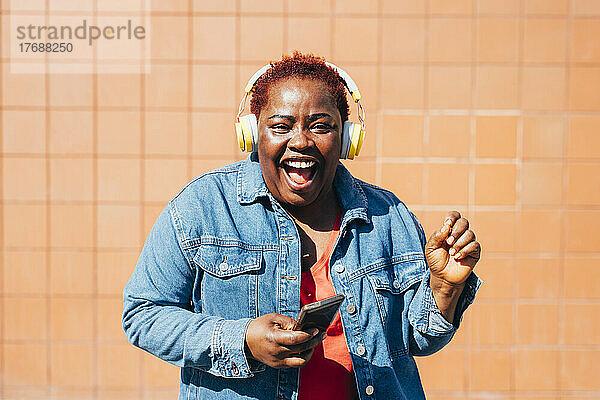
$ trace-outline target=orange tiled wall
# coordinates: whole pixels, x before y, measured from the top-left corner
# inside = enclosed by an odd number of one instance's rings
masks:
[[[450,208],[462,211],[471,221],[485,250],[477,269],[485,284],[452,344],[436,355],[418,360],[429,399],[600,399],[600,51],[600,0],[284,0],[153,0],[151,70],[148,75],[74,74],[10,74],[8,52],[2,50],[1,77],[1,260],[0,399],[175,399],[179,369],[128,345],[120,327],[121,293],[151,226],[163,206],[187,181],[204,171],[241,158],[235,146],[232,122],[245,81],[260,65],[294,49],[317,52],[347,70],[361,87],[367,112],[368,135],[360,158],[347,164],[357,176],[391,189],[413,209],[430,233]],[[2,0],[2,35],[4,48],[10,7]]]

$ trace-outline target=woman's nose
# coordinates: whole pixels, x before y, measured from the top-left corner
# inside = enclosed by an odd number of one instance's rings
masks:
[[[308,132],[301,127],[297,127],[299,128],[293,130],[292,136],[288,143],[288,147],[299,149],[303,149],[312,146],[312,141],[307,134]]]

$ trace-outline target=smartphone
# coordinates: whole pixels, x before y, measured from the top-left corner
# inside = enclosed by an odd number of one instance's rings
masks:
[[[296,323],[293,329],[296,330],[303,330],[305,331],[316,327],[321,332],[325,332],[331,323],[344,299],[344,295],[339,294],[319,301],[308,304],[302,307]]]

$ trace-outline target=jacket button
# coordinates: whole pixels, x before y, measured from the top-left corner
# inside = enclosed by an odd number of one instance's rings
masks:
[[[219,269],[222,271],[226,271],[228,268],[228,263],[227,265],[226,261],[224,261],[219,265]]]
[[[349,304],[346,308],[347,312],[350,314],[354,314],[356,312],[356,308],[354,304]]]
[[[366,350],[364,346],[363,345],[360,345],[357,347],[357,351],[358,355],[363,356],[366,352]]]
[[[398,279],[394,279],[392,283],[392,284],[395,289],[399,289],[401,285],[399,280]]]
[[[369,396],[371,396],[374,392],[374,387],[372,385],[368,385],[365,390],[366,394]]]
[[[334,268],[337,273],[343,273],[345,269],[345,267],[341,264],[336,264]]]

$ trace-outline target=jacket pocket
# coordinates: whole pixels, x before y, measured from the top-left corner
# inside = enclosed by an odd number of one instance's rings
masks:
[[[237,243],[237,245],[201,244],[199,250],[194,258],[194,262],[207,273],[219,278],[229,278],[237,275],[254,271],[258,271],[261,267],[261,251],[245,249],[242,243]]]
[[[257,294],[258,279],[262,269],[262,251],[250,248],[239,242],[228,242],[221,244],[217,243],[201,244],[193,260],[201,270],[200,285],[200,296],[202,312],[228,319],[253,318],[257,316]]]
[[[384,291],[396,295],[402,293],[421,280],[427,268],[427,265],[423,254],[419,253],[409,253],[404,255],[395,257],[381,265],[381,267],[372,269],[368,274],[370,280],[373,287],[376,292]]]
[[[368,274],[375,291],[385,291],[394,294],[400,294],[405,291],[421,279],[424,271],[422,263],[417,260],[410,260],[396,263]]]
[[[408,345],[408,331],[409,327],[408,316],[409,306],[416,289],[422,280],[427,267],[423,254],[410,254],[394,258],[381,268],[369,272],[367,276],[371,284],[380,314],[383,327],[387,337],[390,356],[401,356],[407,353]]]

